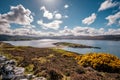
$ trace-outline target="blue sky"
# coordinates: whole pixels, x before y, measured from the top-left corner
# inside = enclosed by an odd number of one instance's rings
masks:
[[[120,34],[120,1],[118,0],[28,0],[30,1],[24,0],[1,0],[0,3],[0,34],[19,35],[41,36],[48,36],[55,35],[53,36],[70,35],[76,35],[74,36],[83,35],[113,35]]]

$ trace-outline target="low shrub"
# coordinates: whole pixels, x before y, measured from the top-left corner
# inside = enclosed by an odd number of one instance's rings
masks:
[[[48,72],[50,77],[48,80],[60,80],[64,77],[62,75],[54,70],[51,70]]]
[[[33,64],[29,64],[27,67],[25,67],[26,72],[31,73],[33,72],[34,66]]]
[[[99,71],[107,72],[111,72],[120,73],[120,59],[117,57],[110,54],[100,53],[88,53],[90,54],[86,54],[82,56],[78,62],[78,64],[83,65],[81,66],[88,67],[89,66]]]

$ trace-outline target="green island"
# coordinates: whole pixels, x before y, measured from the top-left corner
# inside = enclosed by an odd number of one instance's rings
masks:
[[[105,53],[87,53],[83,55],[72,52],[67,51],[56,48],[37,48],[26,46],[14,46],[8,43],[0,42],[0,55],[4,55],[5,56],[9,59],[13,59],[16,60],[17,64],[17,66],[26,68],[25,69],[25,74],[33,74],[36,76],[42,76],[46,78],[48,80],[120,80],[120,59],[117,57],[113,55]]]
[[[80,44],[73,43],[63,42],[56,42],[58,43],[53,43],[54,45],[59,46],[65,46],[75,48],[93,48],[100,49],[102,48],[98,47],[91,46]]]

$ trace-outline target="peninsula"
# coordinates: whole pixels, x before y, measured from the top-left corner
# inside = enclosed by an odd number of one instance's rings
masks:
[[[91,46],[80,44],[73,43],[63,42],[56,42],[58,43],[53,43],[54,45],[59,46],[65,46],[75,48],[93,48],[100,49],[102,48],[98,47]]]

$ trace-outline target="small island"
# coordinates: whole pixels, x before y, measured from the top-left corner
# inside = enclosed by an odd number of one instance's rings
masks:
[[[53,43],[54,45],[59,46],[65,46],[75,48],[93,48],[100,49],[102,48],[98,47],[91,46],[80,44],[73,43],[63,42],[56,42],[58,43]]]

